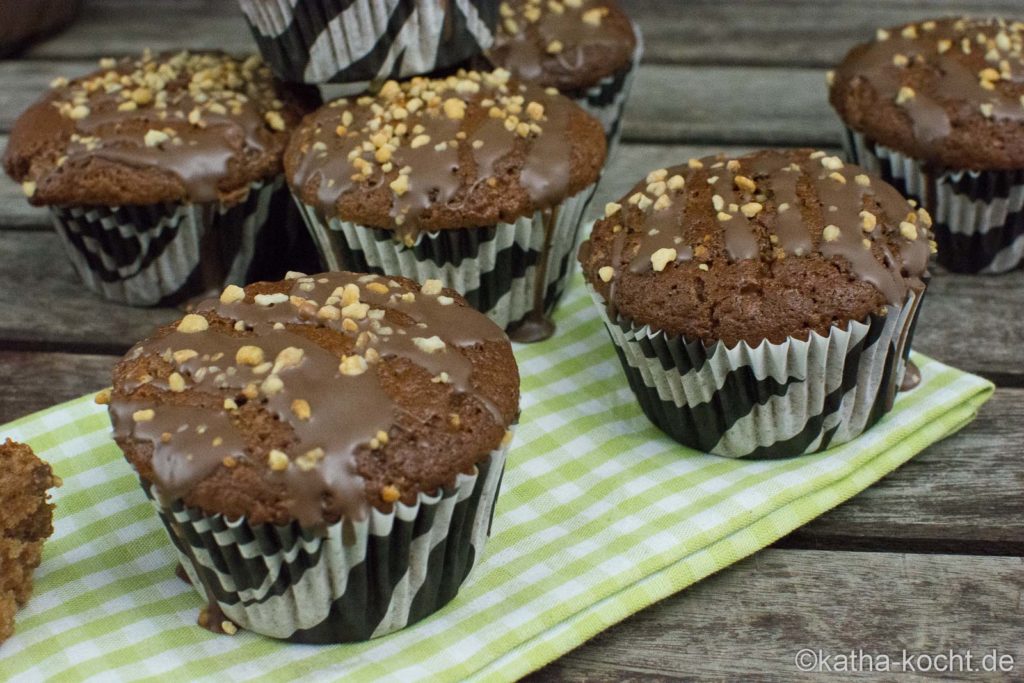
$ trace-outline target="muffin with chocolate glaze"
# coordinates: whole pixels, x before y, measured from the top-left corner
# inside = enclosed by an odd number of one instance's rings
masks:
[[[913,328],[928,275],[931,218],[883,181],[820,151],[761,151],[740,158],[712,157],[653,172],[619,202],[610,204],[579,253],[584,273],[642,407],[654,424],[687,446],[729,457],[783,457],[819,451],[855,438],[888,411],[904,378]]]
[[[436,277],[463,295],[520,341],[544,338],[554,330],[547,316],[563,292],[582,215],[592,194],[605,159],[605,140],[600,124],[567,98],[511,80],[507,72],[462,72],[444,79],[419,78],[404,82],[387,81],[375,96],[336,100],[307,116],[294,134],[285,153],[286,177],[329,268],[400,274],[419,281]]]
[[[232,632],[236,625],[268,636],[313,644],[363,640],[397,630],[432,613],[453,598],[484,547],[512,429],[519,412],[519,374],[506,334],[455,292],[434,279],[419,285],[405,278],[338,272],[228,288],[219,296],[135,346],[116,367],[109,405],[116,440],[156,506],[192,582],[209,603],[199,622],[211,629]],[[261,551],[254,557],[248,549],[255,539]]]
[[[49,464],[39,459],[30,446],[8,439],[0,445],[0,558],[0,644],[14,632],[14,619],[17,609],[28,601],[33,589],[33,573],[41,561],[44,542],[53,532],[53,509],[48,489],[61,486],[61,480],[53,472]]]
[[[146,53],[138,59],[100,60],[100,70],[73,80],[57,78],[48,92],[20,116],[13,127],[3,161],[8,175],[20,182],[31,204],[49,206],[69,256],[86,285],[106,298],[135,305],[171,303],[245,279],[261,229],[266,225],[273,200],[280,187],[281,158],[290,130],[311,107],[307,94],[297,94],[275,82],[258,57],[236,58],[219,53],[179,53],[156,56]]]
[[[510,71],[515,78],[537,85],[554,88],[572,99],[602,122],[608,135],[609,147],[614,147],[619,138],[621,117],[642,52],[639,29],[614,0],[564,0],[560,3],[540,0],[505,0],[501,5],[502,18],[497,30],[494,44],[485,54],[493,65]]]
[[[874,41],[856,46],[830,76],[830,101],[847,127],[846,144],[851,158],[874,171],[925,206],[934,216],[939,263],[954,271],[996,273],[1018,268],[1024,256],[1024,22],[995,19],[958,19],[950,18],[879,30]]]

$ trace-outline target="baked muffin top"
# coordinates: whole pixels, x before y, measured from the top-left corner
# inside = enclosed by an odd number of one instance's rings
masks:
[[[767,150],[732,159],[722,156],[691,160],[688,164],[652,172],[618,203],[609,204],[580,253],[584,274],[609,305],[612,314],[672,335],[734,345],[741,340],[755,346],[765,339],[777,344],[790,337],[806,338],[811,331],[826,335],[831,327],[884,312],[887,304],[902,305],[909,290],[922,288],[931,249],[931,217],[884,182],[835,157],[809,150]]]
[[[376,95],[333,101],[305,118],[289,144],[284,161],[289,184],[302,201],[326,215],[372,227],[391,229],[407,238],[422,230],[488,226],[511,221],[557,204],[597,181],[606,156],[602,125],[568,99],[552,91],[511,80],[507,71],[484,72],[464,71],[443,79],[415,78],[405,82],[387,81]]]
[[[501,18],[493,46],[485,53],[492,63],[511,72],[515,78],[538,85],[554,87],[562,92],[576,94],[597,84],[601,79],[615,75],[630,64],[637,42],[632,23],[614,0],[505,0],[500,6]]]
[[[1015,20],[948,18],[879,30],[874,41],[854,47],[830,77],[830,101],[847,125],[886,146],[942,168],[984,170],[1017,169],[1024,167],[1024,23]]]
[[[115,439],[144,481],[151,482],[160,501],[180,500],[209,514],[245,517],[251,524],[300,522],[305,528],[317,528],[343,518],[363,519],[370,506],[387,511],[397,500],[413,505],[418,494],[454,484],[459,472],[469,473],[509,436],[508,428],[519,415],[519,375],[505,332],[436,280],[420,286],[408,279],[348,273],[328,273],[224,289],[223,295],[136,345],[116,367],[109,408]]]
[[[117,205],[158,203],[167,201],[236,203],[246,196],[251,183],[271,178],[281,171],[281,156],[290,131],[313,103],[307,91],[294,91],[275,81],[258,56],[236,58],[220,53],[178,53],[155,56],[146,51],[140,58],[103,59],[99,70],[74,80],[57,78],[49,91],[17,118],[3,159],[6,172],[21,184],[33,204]]]

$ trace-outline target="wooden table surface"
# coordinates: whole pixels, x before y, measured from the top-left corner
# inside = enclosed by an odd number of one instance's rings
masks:
[[[1015,658],[1015,673],[1004,678],[1024,679],[1024,365],[1024,270],[995,278],[938,274],[932,282],[914,348],[994,381],[999,388],[973,425],[931,448],[865,492],[756,555],[624,621],[534,675],[537,680],[765,678],[792,680],[801,677],[793,661],[798,651],[936,654],[970,649],[977,659],[994,649]],[[824,73],[852,44],[873,35],[874,28],[932,16],[1020,12],[1020,1],[886,0],[620,0],[643,27],[647,49],[626,117],[624,143],[611,161],[594,207],[618,197],[648,170],[719,150],[732,152],[770,145],[838,147],[837,122],[826,101]],[[49,224],[46,210],[30,207],[15,184],[4,177],[0,193],[0,423],[106,386],[115,357],[175,311],[130,309],[103,302],[80,286]],[[93,68],[98,57],[156,49],[219,47],[231,51],[251,51],[254,45],[234,2],[227,0],[87,0],[81,20],[63,34],[34,47],[18,60],[0,61],[0,147],[14,118],[58,75],[76,76]],[[944,678],[971,678],[955,672]]]

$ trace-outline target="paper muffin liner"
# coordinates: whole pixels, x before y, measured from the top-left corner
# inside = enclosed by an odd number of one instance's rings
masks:
[[[807,340],[792,338],[778,345],[765,341],[753,348],[743,341],[731,348],[720,342],[707,346],[702,341],[670,336],[622,318],[610,319],[603,296],[588,286],[614,344],[630,384],[645,414],[657,427],[682,444],[698,450],[732,458],[773,459],[817,452],[855,439],[891,409],[904,375],[923,292],[910,294],[902,306],[889,306],[886,314],[847,324],[846,330],[834,325],[827,336],[812,332]]]
[[[414,505],[395,504],[393,512],[385,513],[371,507],[367,519],[355,522],[344,520],[329,526],[320,534],[302,528],[297,522],[285,526],[251,525],[243,518],[233,520],[186,507],[179,501],[164,509],[155,499],[151,490],[143,484],[170,536],[186,574],[204,601],[213,598],[223,615],[239,627],[267,636],[299,643],[322,644],[363,641],[397,631],[432,614],[452,600],[482,554],[488,536],[505,463],[507,446],[501,447],[476,466],[473,474],[459,473],[454,485],[431,494],[421,493]]]
[[[66,252],[83,283],[91,290],[112,301],[137,306],[171,305],[222,287],[228,283],[244,284],[262,228],[267,225],[274,196],[282,194],[283,180],[279,178],[271,182],[253,184],[242,202],[227,207],[219,203],[168,203],[111,207],[75,206],[51,206],[51,215]]]
[[[624,69],[613,75],[605,78],[583,92],[567,93],[579,106],[601,122],[605,130],[608,143],[608,159],[617,148],[621,135],[621,125],[623,112],[634,82],[637,69],[642,59],[644,48],[642,34],[638,25],[633,22],[633,28],[637,43],[630,64]]]
[[[934,223],[933,229],[938,246],[937,262],[953,272],[994,274],[1006,272],[1019,267],[1024,257],[1024,169],[1008,171],[983,171],[957,170],[930,171],[924,163],[876,143],[860,133],[846,127],[843,144],[850,159],[879,175],[906,195],[919,201],[932,215]]]
[[[411,77],[450,67],[473,57],[492,44],[499,11],[500,0],[308,0],[238,0],[264,59],[279,78],[291,82],[368,84],[378,79]]]
[[[435,278],[464,295],[471,305],[505,329],[522,319],[535,308],[538,269],[544,256],[546,210],[514,221],[487,227],[443,230],[420,233],[412,247],[396,240],[392,231],[365,226],[335,218],[326,219],[313,207],[304,204],[295,198],[328,269],[404,276],[419,282]],[[552,311],[563,294],[573,263],[583,215],[596,187],[592,185],[557,206],[544,280],[544,304],[546,313]]]

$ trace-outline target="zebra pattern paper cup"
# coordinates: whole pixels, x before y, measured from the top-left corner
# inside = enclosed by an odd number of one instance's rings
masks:
[[[784,458],[821,451],[855,439],[890,410],[903,381],[923,292],[911,292],[903,306],[889,306],[886,314],[848,323],[845,329],[834,325],[826,336],[812,331],[807,339],[791,338],[777,344],[765,340],[755,348],[742,341],[730,348],[720,341],[708,346],[701,341],[674,337],[619,317],[610,319],[604,299],[591,286],[590,291],[613,342],[630,385],[647,417],[662,431],[688,447],[726,457],[760,459]]]
[[[493,42],[493,30],[498,19],[498,0],[357,0],[239,0],[264,59],[282,80],[315,84],[330,83],[363,84],[389,78],[407,78],[454,66],[475,56]]]
[[[55,228],[76,271],[87,288],[108,300],[135,306],[173,305],[227,285],[245,283],[259,243],[265,233],[276,230],[272,217],[286,210],[283,181],[279,178],[271,182],[253,184],[244,201],[228,206],[218,202],[202,203],[167,203],[148,205],[110,207],[96,206],[50,206]]]
[[[186,574],[203,600],[213,600],[224,617],[239,627],[273,638],[308,644],[324,644],[363,641],[391,633],[428,617],[453,599],[484,551],[504,468],[507,446],[501,447],[476,466],[473,474],[459,474],[453,487],[428,494],[421,493],[413,506],[397,503],[389,514],[372,507],[366,519],[333,523],[322,535],[300,527],[297,522],[287,526],[251,525],[243,518],[231,520],[221,515],[210,516],[177,502],[165,510],[143,484],[170,536]]]
[[[862,134],[847,128],[844,137],[844,145],[849,158],[879,175],[906,195],[922,203],[933,217],[935,237],[938,244],[937,262],[953,272],[966,273],[999,274],[1018,268],[1024,258],[1024,169],[1009,171],[930,170],[926,164],[872,141]]]
[[[553,209],[541,210],[510,223],[477,228],[463,228],[420,233],[411,245],[396,239],[392,231],[364,226],[334,217],[326,219],[315,209],[296,199],[319,250],[325,266],[332,270],[350,270],[408,277],[419,282],[435,279],[463,294],[474,308],[484,313],[500,326],[508,329],[539,308],[546,314],[552,311],[564,292],[578,243],[583,215],[596,187],[592,185]]]

